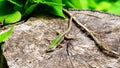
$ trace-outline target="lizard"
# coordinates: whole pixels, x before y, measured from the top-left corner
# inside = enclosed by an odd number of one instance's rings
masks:
[[[50,48],[49,46],[46,50],[47,53],[50,52],[54,51],[56,47],[60,45],[60,43],[64,40],[65,36],[66,35],[70,32],[72,25],[72,18],[74,17],[71,16],[68,22],[68,29],[64,32],[63,33],[58,35],[50,44]],[[72,39],[71,37],[70,39]]]
[[[63,41],[66,34],[69,33],[70,29],[71,31],[72,21],[72,20],[85,30],[88,34],[89,36],[90,34],[90,36],[96,44],[99,49],[105,54],[107,54],[107,55],[112,57],[119,58],[120,56],[120,54],[116,52],[109,50],[103,47],[102,43],[95,37],[93,32],[91,31],[81,23],[75,18],[73,16],[77,14],[82,14],[80,13],[74,13],[73,15],[71,14],[70,13],[67,9],[63,9],[63,10],[70,18],[68,25],[69,24],[68,30],[67,28],[67,31],[63,32],[65,33],[60,34],[51,42],[50,46],[53,46],[46,50],[48,52],[54,51],[55,48]]]

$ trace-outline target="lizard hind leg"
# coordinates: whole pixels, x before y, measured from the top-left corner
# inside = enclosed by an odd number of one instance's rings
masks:
[[[72,35],[65,35],[65,39],[69,40],[73,40],[77,38],[76,37]]]

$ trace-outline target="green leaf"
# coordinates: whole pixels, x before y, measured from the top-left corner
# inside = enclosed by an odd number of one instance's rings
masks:
[[[82,0],[62,0],[63,2],[64,5],[65,3],[65,7],[68,8],[81,8],[81,3],[80,5],[81,1],[84,1]]]
[[[8,1],[17,6],[22,7],[24,6],[25,2],[25,0],[8,0]]]
[[[97,3],[93,0],[88,0],[88,5],[89,9],[95,9],[97,7]]]
[[[45,4],[49,6],[65,6],[65,4],[60,4],[52,2],[38,2],[41,4]]]
[[[13,8],[13,4],[9,3],[8,1],[4,0],[5,1],[0,1],[0,22],[4,22],[3,21],[5,18],[5,23],[3,24],[7,24],[14,23],[20,20],[21,18],[21,13],[18,11],[14,11]],[[1,6],[1,4],[2,4],[2,5]]]
[[[82,9],[88,9],[88,0],[80,0],[80,3],[78,4],[80,4]]]
[[[12,26],[9,30],[1,32],[0,35],[0,43],[8,39],[11,35],[14,28],[14,26]]]
[[[2,23],[5,18],[5,23],[4,24],[6,25],[14,23],[20,20],[21,20],[21,13],[19,11],[15,11],[9,14],[4,15],[0,15],[0,20]]]
[[[32,3],[38,3],[44,1],[42,0],[28,0]]]
[[[64,13],[63,15],[62,7],[58,6],[54,6],[53,9],[54,10],[50,12],[53,13],[55,15],[59,16],[63,18],[65,18]]]
[[[110,10],[111,5],[112,6],[109,2],[103,1],[102,2],[101,1],[99,5],[98,3],[98,7],[97,5],[96,10],[100,10],[107,11],[109,8]]]
[[[112,6],[107,12],[114,14],[120,15],[120,0],[118,1],[114,4]]]
[[[39,4],[35,4],[28,6],[25,10],[25,11],[23,15],[24,18],[30,14],[30,13],[34,11],[34,10],[37,6]]]
[[[13,11],[12,10],[11,8],[14,6],[8,2],[6,1],[8,0],[0,0],[0,14],[4,14],[2,13],[6,14],[11,12],[9,11]]]
[[[57,4],[59,5],[55,5],[53,6],[51,4],[50,8],[52,6],[52,9],[51,8],[50,13],[54,14],[55,15],[59,16],[63,18],[65,18],[65,17],[62,10],[63,6],[60,4],[62,4],[62,0],[53,0],[55,1],[51,0],[46,0],[46,2],[52,2]]]

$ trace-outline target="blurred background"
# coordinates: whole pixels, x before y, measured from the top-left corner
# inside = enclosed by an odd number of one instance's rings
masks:
[[[81,9],[93,10],[97,10],[107,12],[114,14],[120,15],[120,0],[79,0],[80,2],[79,6],[77,6]]]

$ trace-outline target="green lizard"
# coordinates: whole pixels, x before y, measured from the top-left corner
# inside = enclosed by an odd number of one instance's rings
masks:
[[[72,18],[74,17],[71,16],[69,21],[68,24],[68,28],[64,33],[60,34],[50,43],[50,47],[46,50],[46,52],[50,52],[54,50],[55,50],[55,49],[59,44],[60,46],[60,44],[64,39],[66,34],[68,34],[71,29],[72,25]]]
[[[97,45],[98,46],[100,50],[103,50],[101,51],[109,56],[116,57],[114,58],[119,58],[120,56],[120,54],[116,52],[108,50],[109,49],[104,48],[101,42],[94,36],[93,32],[88,29],[86,28],[88,27],[86,27],[75,18],[72,17],[77,14],[82,14],[80,13],[76,13],[72,15],[73,14],[69,14],[71,13],[65,9],[62,10],[70,17],[69,24],[69,26],[67,30],[68,31],[63,32],[65,33],[60,34],[52,41],[50,45],[51,47],[46,51],[49,51],[47,52],[52,51],[63,41],[66,34],[69,33],[70,29],[71,31],[72,21],[73,20],[87,32],[91,37]]]

